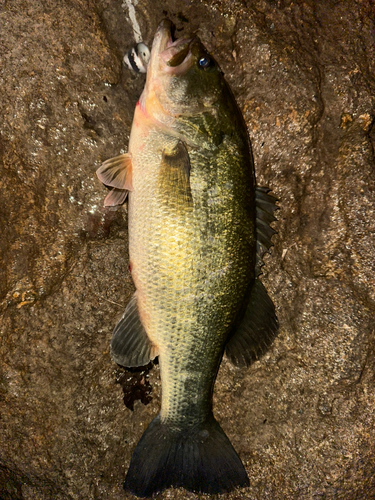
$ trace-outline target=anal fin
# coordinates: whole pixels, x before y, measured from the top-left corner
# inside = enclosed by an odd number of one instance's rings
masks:
[[[225,350],[226,355],[233,364],[241,367],[249,365],[267,351],[277,334],[278,330],[278,321],[276,316],[274,304],[268,295],[266,289],[259,279],[255,279],[250,295],[248,304],[241,322],[236,330],[227,343]]]
[[[111,342],[111,354],[114,361],[118,364],[125,367],[136,367],[146,365],[158,355],[157,347],[150,341],[140,319],[138,310],[136,292],[128,304],[122,317],[116,326],[114,330]]]

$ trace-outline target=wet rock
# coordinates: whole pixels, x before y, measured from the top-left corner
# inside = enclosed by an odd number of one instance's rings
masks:
[[[243,110],[253,145],[258,182],[271,187],[280,200],[274,248],[266,261],[263,279],[277,307],[281,333],[268,353],[247,370],[236,370],[224,359],[215,390],[215,413],[244,462],[250,477],[251,488],[223,496],[229,499],[369,499],[375,497],[374,302],[375,255],[373,241],[375,229],[374,161],[375,29],[372,1],[328,2],[278,0],[191,2],[121,2],[78,0],[55,3],[23,0],[7,2],[1,12],[0,122],[0,167],[1,171],[0,244],[1,355],[0,374],[0,498],[27,500],[128,498],[121,488],[134,446],[159,407],[160,389],[157,366],[149,374],[153,400],[146,406],[136,400],[133,412],[124,406],[118,368],[108,356],[111,331],[134,290],[128,270],[126,208],[102,209],[105,190],[95,178],[95,170],[104,160],[126,150],[134,106],[144,85],[144,77],[132,74],[121,65],[124,52],[139,36],[149,44],[158,21],[167,14],[176,24],[178,36],[195,30],[219,61]],[[180,489],[164,492],[159,498],[196,498]]]

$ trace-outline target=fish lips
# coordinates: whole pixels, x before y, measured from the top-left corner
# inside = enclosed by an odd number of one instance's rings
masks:
[[[160,24],[156,32],[153,43],[149,70],[157,67],[166,73],[173,75],[183,74],[185,72],[189,69],[192,63],[192,55],[191,48],[197,40],[196,38],[186,39],[181,39],[173,40],[172,32],[173,26],[172,22],[165,18]]]

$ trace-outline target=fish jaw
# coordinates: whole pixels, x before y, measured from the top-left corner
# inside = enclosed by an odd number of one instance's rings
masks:
[[[152,46],[150,60],[148,66],[146,83],[146,87],[154,77],[154,76],[160,69],[160,61],[159,54],[173,44],[171,31],[172,29],[172,24],[170,20],[164,19],[159,25],[155,34]]]
[[[166,19],[160,23],[155,35],[152,46],[151,54],[147,72],[146,87],[151,84],[157,75],[161,73],[174,74],[181,73],[189,68],[189,61],[191,61],[191,53],[190,46],[195,39],[178,39],[173,42],[172,31],[172,22]]]
[[[163,92],[163,67],[165,63],[160,57],[160,53],[167,49],[173,43],[171,34],[172,24],[169,20],[165,19],[160,24],[155,34],[152,46],[150,60],[148,65],[146,81],[145,87],[139,101],[141,113],[149,120],[153,120],[160,123],[171,123],[173,120],[163,108],[160,102],[160,96]]]
[[[165,19],[160,23],[155,35],[152,46],[150,59],[147,70],[146,85],[139,101],[144,114],[159,125],[173,126],[175,118],[180,114],[173,101],[170,95],[170,88],[173,81],[175,82],[178,77],[187,73],[193,64],[192,47],[197,40],[197,38],[173,40],[172,33],[172,28],[173,24],[169,20]]]
[[[154,37],[151,50],[150,60],[147,69],[146,85],[139,100],[138,116],[141,115],[141,119],[149,122],[156,122],[157,125],[162,124],[172,125],[173,121],[173,117],[167,113],[161,104],[160,94],[163,92],[163,84],[162,80],[163,74],[162,70],[164,63],[160,58],[160,53],[167,49],[173,43],[171,34],[172,24],[168,19],[164,19],[159,25]]]

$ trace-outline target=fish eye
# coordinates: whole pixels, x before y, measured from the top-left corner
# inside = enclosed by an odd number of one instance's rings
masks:
[[[207,56],[203,56],[198,60],[198,64],[200,68],[204,69],[210,66],[212,62],[210,58]]]

